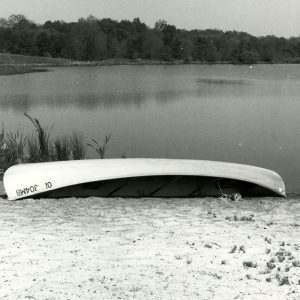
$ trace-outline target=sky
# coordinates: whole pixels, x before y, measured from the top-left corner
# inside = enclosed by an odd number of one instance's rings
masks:
[[[0,0],[0,17],[6,18],[12,14],[23,14],[28,18],[37,23],[43,23],[48,20],[62,20],[67,22],[76,21],[81,17],[85,17],[92,15],[99,19],[106,18],[110,18],[116,20],[132,20],[137,17],[149,26],[153,27],[156,21],[160,19],[166,20],[168,24],[174,25],[178,28],[190,30],[193,29],[220,29],[224,31],[231,30],[244,31],[256,36],[272,35],[285,37],[300,36],[300,0]]]

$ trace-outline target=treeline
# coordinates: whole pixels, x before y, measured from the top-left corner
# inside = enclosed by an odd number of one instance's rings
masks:
[[[119,58],[130,59],[145,59],[169,61],[181,60],[185,62],[197,61],[211,63],[218,62],[241,63],[252,64],[257,62],[276,63],[300,63],[300,37],[286,38],[272,36],[256,37],[244,32],[230,31],[225,32],[213,29],[205,30],[189,30],[178,29],[173,25],[169,25],[163,19],[156,22],[154,28],[150,28],[136,17],[133,21],[123,20],[119,22],[108,18],[104,19],[98,19],[92,16],[80,19],[76,22],[67,23],[62,21],[48,21],[43,24],[37,24],[22,15],[12,15],[8,19],[0,18],[0,52],[7,52],[15,54],[32,55],[88,61]]]

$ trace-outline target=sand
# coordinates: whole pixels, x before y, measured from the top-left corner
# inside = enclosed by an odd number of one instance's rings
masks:
[[[13,202],[0,198],[0,299],[265,299],[300,299],[300,198],[277,199],[273,198],[257,199],[246,199],[236,202],[221,198],[189,199],[129,199],[111,198],[61,199],[25,200]]]

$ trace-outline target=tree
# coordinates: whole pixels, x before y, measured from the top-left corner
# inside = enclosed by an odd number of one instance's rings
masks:
[[[51,49],[51,43],[50,39],[48,35],[45,31],[43,31],[38,34],[37,35],[35,38],[36,53],[41,56],[45,56],[46,54],[50,53]]]
[[[34,23],[30,21],[23,15],[21,14],[13,14],[11,15],[10,15],[6,22],[6,25],[9,27],[13,27],[15,26],[24,24],[29,23]]]
[[[166,47],[171,47],[172,42],[174,38],[176,35],[176,27],[172,25],[168,25],[168,24],[164,26],[162,32],[162,39],[165,46]]]
[[[195,43],[196,51],[196,58],[201,61],[204,62],[214,62],[216,59],[216,48],[214,44],[213,40],[206,37],[201,36],[197,38]]]
[[[180,46],[181,54],[180,58],[186,61],[187,62],[191,61],[192,57],[193,49],[193,45],[192,41],[188,40],[189,39],[185,39],[181,41],[181,45]]]
[[[0,17],[0,51],[30,55],[50,55],[54,57],[61,57],[82,60],[99,60],[107,58],[138,58],[159,59],[167,61],[178,59],[188,62],[192,59],[208,62],[223,61],[234,63],[254,63],[258,61],[271,62],[300,62],[300,37],[287,39],[270,36],[257,38],[244,32],[232,31],[224,32],[216,29],[200,30],[185,30],[179,29],[163,20],[158,20],[153,29],[149,28],[139,19],[116,21],[109,18],[99,19],[91,15],[86,18],[81,18],[77,22],[47,21],[42,25],[37,25],[23,15],[15,14],[6,19]]]
[[[149,35],[145,41],[144,46],[143,53],[144,51],[145,58],[150,59],[160,59],[163,45],[162,41],[157,36],[153,34],[149,34]]]
[[[95,37],[95,45],[94,43],[95,51],[95,59],[97,60],[101,60],[105,58],[106,58],[107,39],[106,35],[102,32],[101,31],[97,33]]]
[[[156,21],[154,26],[154,30],[161,32],[162,32],[167,25],[167,22],[165,20],[159,19],[161,20]]]
[[[67,51],[66,53],[67,43],[65,35],[59,32],[54,32],[51,36],[50,38],[51,42],[51,47],[50,52],[52,57],[66,57],[67,53]]]
[[[11,15],[8,19],[8,26],[11,32],[10,41],[10,47],[9,51],[18,54],[34,54],[34,36],[37,29],[36,25],[32,21],[28,20],[25,16],[21,15]]]

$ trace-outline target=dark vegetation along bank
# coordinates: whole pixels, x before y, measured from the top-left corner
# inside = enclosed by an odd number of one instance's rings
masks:
[[[6,132],[3,123],[0,132],[0,180],[2,177],[4,172],[11,166],[16,164],[25,163],[46,162],[53,161],[74,160],[85,159],[87,150],[88,147],[95,151],[101,159],[105,158],[111,136],[107,134],[104,139],[98,142],[96,139],[91,139],[91,142],[86,143],[83,135],[74,132],[68,136],[56,137],[51,136],[52,127],[43,127],[38,119],[32,117],[25,113],[25,115],[32,124],[34,131],[32,135],[25,136],[22,131],[18,130],[15,132]],[[126,158],[126,154],[122,154],[122,158]]]
[[[184,30],[168,24],[162,20],[157,21],[154,28],[150,28],[137,18],[132,21],[124,20],[119,22],[108,18],[100,20],[90,15],[87,19],[82,18],[75,22],[68,23],[61,21],[48,21],[43,24],[37,24],[21,15],[12,15],[8,19],[0,18],[0,52],[6,53],[69,59],[79,61],[97,61],[115,59],[155,60],[162,62],[168,62],[181,61],[187,63],[194,61],[206,63],[223,62],[241,64],[251,64],[259,62],[272,63],[300,63],[300,37],[286,38],[272,36],[256,37],[244,32],[230,31],[225,32],[216,29],[202,30]]]

